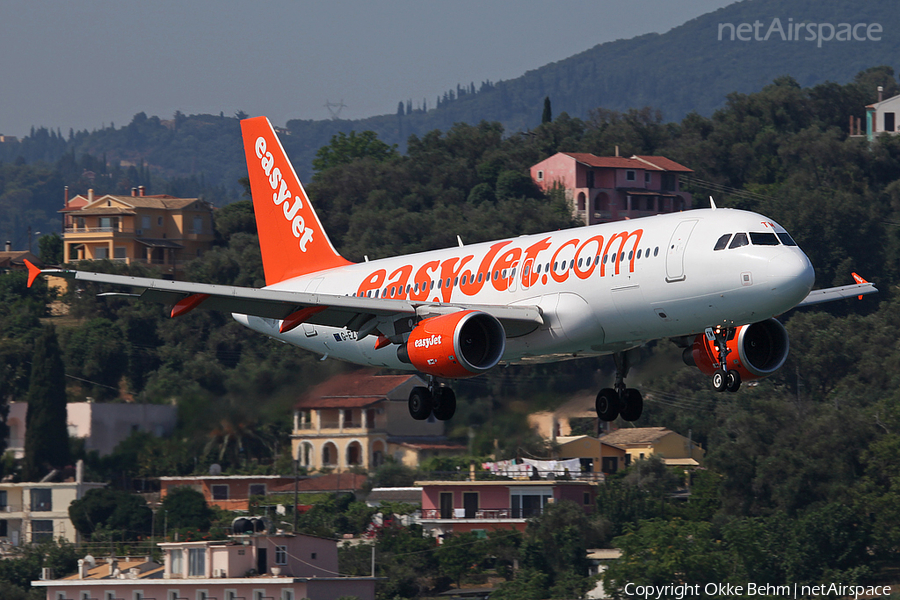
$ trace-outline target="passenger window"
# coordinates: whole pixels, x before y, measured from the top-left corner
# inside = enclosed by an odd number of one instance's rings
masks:
[[[777,234],[782,243],[787,246],[797,246],[797,244],[787,232]]]
[[[749,244],[748,238],[745,233],[737,233],[734,237],[730,245],[729,244],[729,249],[738,248]]]
[[[768,246],[776,246],[780,244],[778,238],[774,233],[766,232],[750,232],[750,238],[753,245]]]
[[[719,238],[714,247],[714,251],[725,249],[727,246],[732,234],[729,233],[724,235]]]

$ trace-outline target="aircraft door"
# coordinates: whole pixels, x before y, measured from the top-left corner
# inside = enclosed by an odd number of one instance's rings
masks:
[[[693,229],[697,223],[697,219],[683,221],[677,226],[672,236],[667,249],[666,256],[666,282],[673,282],[681,281],[685,279],[684,266],[683,258],[687,243]]]
[[[517,279],[521,274],[519,268],[520,264],[521,263],[517,262],[513,264],[509,273],[508,287],[508,291],[515,292],[517,288]]]

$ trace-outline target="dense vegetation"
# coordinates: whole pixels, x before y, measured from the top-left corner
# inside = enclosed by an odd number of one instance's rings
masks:
[[[695,169],[688,184],[698,202],[712,189],[718,204],[758,210],[785,225],[816,265],[819,286],[850,283],[850,270],[859,271],[882,290],[878,296],[785,315],[792,342],[790,362],[776,375],[734,395],[715,395],[699,372],[680,366],[677,349],[664,342],[647,347],[629,382],[643,389],[647,404],[641,425],[664,425],[699,440],[707,452],[706,470],[694,472],[690,502],[672,500],[668,495],[681,479],[656,464],[640,464],[602,488],[596,513],[589,518],[560,504],[518,538],[459,539],[437,549],[413,530],[390,524],[375,534],[380,573],[390,578],[379,593],[385,598],[406,597],[499,572],[509,578],[500,597],[571,597],[588,585],[579,557],[586,546],[618,546],[626,553],[608,572],[607,583],[671,583],[675,572],[686,582],[729,581],[806,582],[828,578],[845,582],[881,580],[897,565],[900,542],[900,453],[900,348],[896,339],[900,189],[900,138],[884,136],[873,143],[848,137],[843,127],[845,108],[867,104],[877,84],[893,95],[899,88],[889,67],[862,71],[851,84],[805,87],[782,77],[754,95],[735,94],[710,119],[693,113],[678,123],[666,123],[652,110],[593,110],[586,121],[563,114],[535,128],[533,135],[504,137],[500,124],[463,125],[409,139],[405,154],[368,133],[340,136],[318,153],[317,172],[307,188],[337,248],[353,261],[452,245],[458,233],[467,242],[573,225],[561,197],[538,194],[525,173],[526,167],[560,150],[610,154],[617,144],[623,154],[662,154]],[[286,436],[290,410],[299,390],[348,367],[266,340],[219,314],[199,311],[171,321],[158,306],[95,296],[92,285],[74,289],[59,300],[69,307],[68,317],[47,317],[51,293],[43,282],[27,290],[22,273],[0,276],[0,394],[4,403],[26,397],[43,328],[54,324],[66,373],[69,400],[119,401],[124,397],[178,405],[180,428],[171,440],[136,434],[108,458],[87,457],[92,478],[111,479],[205,472],[214,461],[230,472],[289,471]],[[545,450],[524,423],[527,411],[556,406],[577,390],[595,390],[610,381],[611,360],[583,360],[541,367],[499,369],[457,387],[461,408],[449,425],[454,438],[471,442],[473,454],[506,457]],[[263,278],[250,203],[241,200],[217,211],[218,246],[184,268],[185,279],[258,286]],[[324,500],[300,525],[318,533],[358,533],[368,514],[362,506],[340,499]],[[58,167],[45,167],[46,178],[14,179],[37,168],[27,164],[4,164],[9,180],[23,181],[26,192],[59,175]],[[368,555],[342,554],[342,571],[368,573]],[[390,482],[415,477],[392,468],[374,476]],[[127,270],[111,263],[93,263],[91,269]],[[96,497],[92,510],[103,511],[109,500]],[[6,464],[7,474],[21,476],[15,465]],[[131,521],[110,513],[111,523]]]

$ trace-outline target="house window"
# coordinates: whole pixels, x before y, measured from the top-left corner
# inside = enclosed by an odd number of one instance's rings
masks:
[[[223,600],[236,600],[237,596],[236,595],[236,590],[225,590],[224,592],[224,596]]]
[[[884,115],[884,131],[891,132],[895,131],[895,112],[886,112]]]
[[[229,500],[229,489],[228,485],[211,485],[212,499],[215,500]]]
[[[537,173],[537,180],[539,181],[543,181],[544,177],[544,173],[543,170],[538,170]]]
[[[275,553],[275,565],[287,565],[287,546],[283,545],[278,545],[280,546],[276,546]]]
[[[0,521],[0,537],[8,537],[8,521],[4,519]]]
[[[114,258],[119,259],[123,259],[127,258],[127,248],[119,246],[114,248]]]
[[[53,541],[53,520],[34,520],[31,522],[32,526],[32,542],[38,543],[48,541]]]
[[[167,593],[167,600],[178,600],[179,598],[179,590],[169,590]]]
[[[142,228],[145,229],[150,229],[151,227],[151,218],[148,216],[142,216]]]
[[[265,484],[250,484],[249,488],[249,492],[250,496],[265,496],[266,492],[266,488]]]
[[[586,208],[586,197],[584,193],[580,192],[577,199],[577,209],[580,211],[584,211]]]
[[[583,504],[585,505],[589,505],[590,503],[590,493],[584,491],[583,496]]]
[[[4,491],[0,491],[0,509],[5,509],[7,506],[8,502],[7,491],[3,490]]]
[[[644,175],[644,179],[645,185],[649,185],[651,182],[651,175],[649,172],[645,172]]]
[[[586,172],[586,188],[595,188],[595,178],[593,169]]]
[[[313,560],[317,559],[317,553],[313,552],[312,554],[311,552],[310,558]]]
[[[31,489],[31,511],[36,512],[52,511],[52,491],[49,489]]]
[[[105,596],[106,600],[116,600],[116,596],[114,591],[106,591]]]
[[[292,589],[282,589],[281,598],[281,600],[294,600],[294,594]]]
[[[82,591],[80,595],[80,600],[91,600],[90,593],[91,592],[86,591]]]
[[[193,229],[192,233],[199,234],[203,232],[203,221],[201,217],[193,217]]]
[[[514,488],[510,489],[511,513],[512,518],[528,518],[541,515],[543,508],[549,502],[552,497],[552,488]]]
[[[183,575],[184,570],[183,565],[183,551],[180,549],[174,549],[170,551],[170,573],[178,575]]]
[[[627,170],[626,173],[626,180],[629,181],[636,181],[636,172],[633,170]]]
[[[205,548],[192,548],[188,550],[188,576],[201,576],[205,575]]]
[[[198,590],[196,593],[196,600],[208,600],[208,595],[207,590]]]
[[[144,596],[142,591],[136,589],[133,593],[133,600],[144,600]]]
[[[94,258],[99,260],[102,259],[109,259],[109,252],[108,247],[97,247],[94,252]]]
[[[158,226],[162,226],[163,222],[163,218],[162,217],[158,217],[157,220],[157,224]]]

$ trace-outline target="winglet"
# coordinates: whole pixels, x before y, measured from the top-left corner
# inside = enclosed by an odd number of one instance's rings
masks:
[[[869,282],[855,272],[851,272],[852,276],[857,284],[862,284],[869,283]],[[862,300],[863,296],[859,294],[858,299]]]
[[[35,280],[41,273],[41,269],[36,266],[28,260],[24,258],[24,262],[28,270],[29,276],[28,274],[27,287],[30,288]]]

